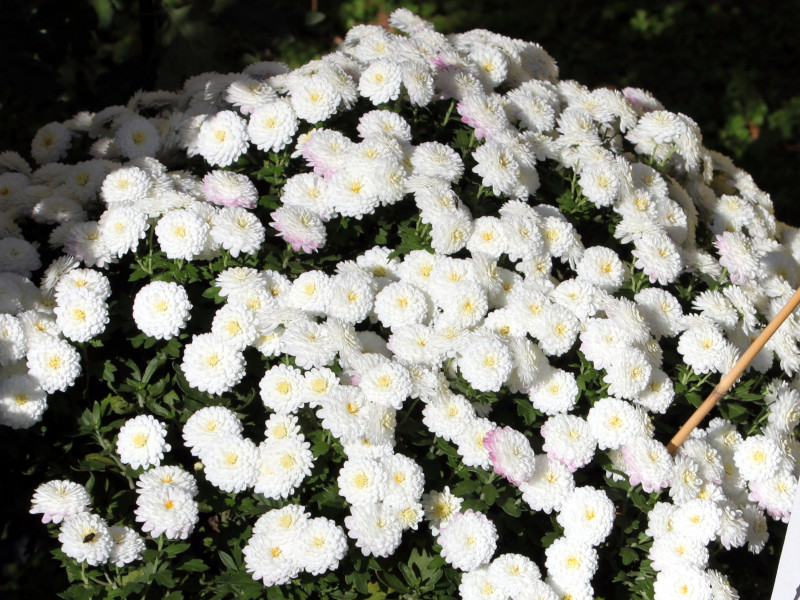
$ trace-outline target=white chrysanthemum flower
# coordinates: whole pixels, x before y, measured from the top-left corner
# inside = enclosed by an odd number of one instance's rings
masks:
[[[489,431],[483,440],[483,444],[488,451],[495,472],[505,477],[515,485],[519,486],[533,475],[535,467],[535,456],[529,441],[522,433],[507,426],[500,428],[495,428]]]
[[[58,391],[64,391],[74,383],[81,370],[80,361],[80,355],[74,347],[64,340],[52,340],[29,348],[27,355],[27,365],[29,374],[37,380],[44,391],[49,394]]]
[[[537,565],[529,558],[520,554],[506,553],[495,558],[489,566],[488,570],[490,578],[494,580],[502,592],[509,596],[526,596],[531,586],[540,580],[541,574]]]
[[[462,375],[474,389],[481,391],[498,391],[507,380],[513,367],[509,349],[501,340],[493,337],[476,336],[468,348],[463,348],[457,364]]]
[[[592,459],[597,444],[586,421],[578,416],[574,415],[559,414],[551,417],[542,425],[540,431],[545,440],[543,447],[548,456],[564,463],[572,472],[586,465]]]
[[[153,184],[150,176],[142,169],[132,166],[128,166],[115,169],[104,178],[100,190],[100,196],[109,206],[122,205],[130,205],[144,200],[150,192]]]
[[[211,238],[225,249],[234,257],[238,257],[240,253],[255,254],[259,249],[265,240],[266,230],[256,215],[239,206],[230,206],[222,209],[212,217],[212,224],[210,232]]]
[[[401,281],[388,284],[376,294],[373,310],[378,318],[385,327],[396,328],[413,324],[423,323],[428,314],[429,310],[425,295],[420,289],[410,283]]]
[[[167,539],[186,539],[199,520],[198,505],[189,492],[177,487],[151,488],[139,494],[136,501],[135,520],[142,523],[142,530],[149,533],[154,538],[163,534]]]
[[[380,363],[364,372],[357,385],[370,401],[385,406],[391,406],[396,409],[401,409],[404,401],[411,393],[412,385],[408,371],[399,363],[388,361]]]
[[[255,533],[248,541],[247,545],[242,549],[246,570],[256,581],[261,580],[265,586],[284,585],[298,575],[301,568],[299,563],[297,554],[294,550],[294,541],[275,534],[271,529],[259,533]]]
[[[462,571],[470,571],[489,563],[496,549],[498,535],[494,524],[485,514],[470,510],[463,513],[457,513],[447,525],[441,529],[437,541],[442,547],[441,555],[453,567]]]
[[[665,233],[645,233],[634,242],[636,247],[631,253],[636,258],[635,267],[643,270],[648,277],[651,283],[657,282],[663,286],[673,282],[681,272],[683,265],[678,249],[674,242]]]
[[[231,165],[243,154],[248,150],[249,138],[247,127],[247,122],[233,111],[221,111],[204,120],[200,126],[196,140],[196,153],[201,155],[210,165],[224,167]]]
[[[191,415],[184,425],[182,433],[185,445],[191,450],[193,455],[198,456],[206,449],[214,445],[219,439],[232,435],[236,436],[240,435],[243,427],[242,423],[233,411],[221,406],[208,406],[198,410]]]
[[[118,568],[137,560],[141,560],[142,554],[146,548],[144,540],[136,531],[131,528],[122,526],[110,526],[108,530],[113,543],[108,561],[113,564]]]
[[[603,290],[612,293],[618,290],[625,278],[624,266],[618,255],[611,249],[599,246],[595,246],[586,249],[576,267],[576,271],[579,279],[583,279]]]
[[[253,144],[260,150],[265,152],[281,150],[291,142],[297,130],[298,124],[297,117],[290,103],[283,99],[279,99],[273,102],[258,108],[250,115],[247,130]]]
[[[0,270],[7,271],[29,277],[42,266],[40,256],[36,247],[25,239],[7,237],[0,239]]]
[[[673,526],[678,533],[706,544],[716,537],[720,529],[720,509],[713,500],[697,498],[690,500],[678,507],[671,519]]]
[[[308,520],[302,531],[298,555],[303,569],[313,575],[319,575],[331,570],[335,570],[347,552],[347,538],[343,529],[330,519],[319,517]]]
[[[26,354],[27,346],[25,332],[22,324],[18,318],[10,314],[4,313],[0,313],[0,365],[6,366],[14,363],[21,359]]]
[[[152,121],[143,117],[136,116],[125,120],[117,130],[114,136],[114,145],[121,155],[130,159],[141,157],[154,157],[162,145],[158,130]]]
[[[42,523],[48,523],[52,522],[58,524],[66,517],[84,512],[88,509],[90,502],[90,497],[84,486],[67,480],[53,480],[37,486],[32,499],[31,514],[42,514]]]
[[[651,287],[638,292],[634,298],[649,327],[654,335],[672,337],[680,333],[683,311],[679,302],[670,292],[657,287]]]
[[[278,413],[295,413],[304,403],[303,389],[304,376],[301,370],[284,364],[280,364],[272,367],[266,372],[259,384],[261,398],[265,406]]]
[[[220,394],[229,390],[244,378],[245,370],[244,360],[242,352],[210,333],[194,336],[191,342],[185,346],[181,368],[189,384],[198,390],[212,394]]]
[[[373,305],[374,297],[374,292],[369,278],[353,273],[344,273],[334,277],[331,284],[328,308],[329,315],[348,323],[356,324],[365,319]]]
[[[414,147],[410,160],[414,174],[439,178],[450,183],[459,181],[464,170],[463,162],[456,152],[448,146],[437,142],[424,142]]]
[[[63,124],[56,122],[50,122],[39,129],[32,140],[31,147],[31,155],[38,164],[42,165],[59,161],[65,157],[72,144],[71,138],[72,134]]]
[[[0,383],[0,423],[15,429],[28,428],[41,420],[43,414],[47,407],[47,396],[34,377],[26,374],[13,374]]]
[[[551,579],[560,585],[566,585],[579,582],[588,583],[598,568],[598,555],[596,550],[588,543],[567,536],[555,540],[545,551],[546,558],[545,566]]]
[[[610,533],[613,525],[615,510],[614,505],[605,492],[588,486],[575,488],[564,501],[558,514],[557,519],[564,529],[564,535],[571,540],[587,543],[592,546],[596,546],[603,542]]]
[[[653,585],[655,594],[653,600],[674,600],[678,599],[695,600],[713,600],[710,579],[705,571],[694,568],[677,568],[659,572]]]
[[[290,95],[291,103],[297,117],[311,123],[315,123],[326,120],[335,113],[341,101],[341,96],[328,78],[319,73],[303,79],[299,82],[290,86]]]
[[[204,467],[204,472],[207,480],[213,485],[226,492],[237,493],[252,487],[255,483],[259,459],[257,447],[251,440],[236,435],[220,436],[212,445],[203,448],[199,455]]]
[[[393,454],[380,460],[387,476],[386,481],[387,485],[384,497],[384,502],[389,504],[396,505],[407,503],[411,501],[415,502],[421,498],[424,488],[424,476],[421,466],[412,459],[401,454]],[[422,515],[422,509],[420,504],[420,519]]]
[[[765,435],[754,435],[747,438],[736,447],[734,454],[735,463],[742,476],[748,480],[762,480],[774,475],[782,459],[782,452],[779,446],[772,438]]]
[[[187,492],[193,497],[198,494],[198,490],[197,483],[193,475],[178,466],[166,465],[151,468],[140,475],[136,484],[141,492],[154,488],[177,487],[182,489]]]
[[[531,334],[539,340],[539,345],[546,354],[552,356],[559,356],[570,350],[579,334],[579,322],[576,316],[569,310],[559,305],[546,305],[541,308],[541,315],[535,322]]]
[[[478,217],[473,222],[472,232],[466,246],[468,251],[472,254],[482,253],[495,259],[499,258],[506,250],[507,242],[505,229],[502,222],[499,218],[491,216]]]
[[[190,317],[191,305],[186,290],[178,284],[173,282],[154,281],[141,288],[134,299],[132,314],[134,320],[138,328],[147,335],[159,339],[170,339],[178,334],[185,326]]]
[[[87,290],[101,299],[105,300],[111,295],[111,287],[108,278],[101,272],[91,269],[74,268],[61,275],[55,283],[55,297],[57,301],[64,295],[80,290]]]
[[[720,266],[727,268],[733,283],[742,284],[757,280],[761,267],[761,263],[758,254],[750,240],[744,233],[726,231],[716,237],[714,243],[717,248],[720,257],[719,262]]]
[[[203,251],[207,243],[210,227],[201,217],[189,210],[179,209],[170,211],[162,215],[155,227],[155,233],[161,250],[165,252],[167,258],[191,260]]]
[[[363,457],[348,459],[342,466],[337,480],[340,494],[344,497],[347,502],[354,506],[364,506],[380,502],[386,493],[387,481],[387,473],[378,461]]]
[[[269,438],[260,444],[258,448],[258,461],[254,486],[254,491],[270,498],[285,498],[292,494],[305,478],[310,475],[314,457],[310,449],[310,444],[300,437],[296,436],[285,436],[281,438]]]
[[[636,435],[644,433],[640,419],[635,408],[629,403],[623,400],[615,398],[603,398],[596,401],[587,415],[587,420],[592,434],[597,440],[599,449],[618,449],[631,441]]]
[[[258,335],[256,314],[246,308],[230,302],[217,310],[212,321],[211,333],[216,336],[225,343],[242,350],[252,343]]]
[[[466,429],[475,416],[474,408],[464,396],[447,392],[442,394],[438,394],[423,406],[423,423],[432,433],[449,441]]]
[[[709,324],[700,324],[690,327],[682,333],[679,339],[677,348],[684,360],[696,373],[701,374],[711,371],[717,371],[718,360],[726,345],[726,341],[723,335],[715,325]]]
[[[141,467],[159,466],[164,457],[164,452],[168,452],[172,447],[164,442],[167,433],[166,426],[151,415],[141,415],[127,420],[119,430],[116,449],[122,463],[130,465],[134,469]]]
[[[111,206],[100,217],[98,222],[99,232],[103,239],[106,248],[109,253],[117,257],[121,257],[130,252],[135,252],[140,240],[144,238],[149,227],[145,214],[136,208],[127,206]]]
[[[652,373],[652,367],[645,353],[638,349],[628,347],[612,360],[611,364],[606,367],[607,373],[603,380],[609,384],[608,393],[628,399],[633,399],[646,388]]]
[[[378,105],[397,99],[400,93],[402,84],[402,74],[398,65],[388,60],[381,59],[370,63],[368,67],[362,71],[359,80],[359,93],[370,100],[373,104]]]
[[[709,556],[708,550],[701,541],[688,537],[677,532],[668,532],[655,538],[649,553],[653,569],[659,571],[687,568],[705,569],[707,565]]]
[[[58,537],[59,541],[62,545],[62,551],[69,557],[79,562],[85,562],[93,567],[108,561],[112,551],[113,542],[106,522],[100,517],[87,512],[83,512],[66,517],[61,525]]]
[[[215,204],[223,206],[239,206],[250,209],[254,208],[258,200],[258,192],[251,180],[246,175],[227,171],[215,170],[205,175],[203,179],[203,190],[206,200]]]
[[[433,535],[438,535],[440,528],[450,523],[459,512],[463,500],[450,492],[449,486],[447,486],[440,492],[432,491],[423,495],[422,499],[422,503],[425,519],[428,520]]]
[[[391,555],[401,542],[403,529],[401,523],[392,509],[381,504],[381,503],[358,506],[352,506],[350,515],[345,518],[345,525],[348,531],[348,536],[355,540],[357,546],[365,556],[373,555],[384,557]]]
[[[534,408],[548,415],[569,412],[575,404],[579,395],[579,389],[575,377],[570,373],[561,369],[553,368],[545,375],[537,379],[536,383],[530,388],[529,398]]]
[[[519,486],[522,493],[522,498],[534,511],[543,511],[549,514],[554,510],[558,511],[575,487],[574,479],[568,467],[561,462],[543,455],[535,456],[535,463],[533,476]]]
[[[63,335],[71,341],[80,342],[85,342],[99,335],[104,331],[109,320],[107,303],[101,298],[95,295],[88,290],[77,290],[67,294],[60,295],[57,304],[53,310],[56,317],[56,324]]]

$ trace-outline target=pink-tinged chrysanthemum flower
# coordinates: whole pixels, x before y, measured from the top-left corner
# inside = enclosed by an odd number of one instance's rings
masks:
[[[324,225],[319,217],[307,209],[295,206],[282,206],[271,213],[272,220],[269,224],[278,231],[278,235],[283,238],[292,245],[292,249],[296,251],[301,250],[308,253],[314,252],[324,245],[326,240],[326,231]]]
[[[532,476],[535,466],[535,460],[534,453],[527,438],[521,433],[507,426],[502,428],[497,428],[489,431],[483,441],[484,447],[488,450],[495,472],[505,477],[517,486],[528,480]]]
[[[731,232],[725,231],[713,241],[720,256],[719,264],[728,269],[732,283],[745,284],[755,279],[759,273],[760,261],[749,240],[745,234],[738,232]]]
[[[250,209],[255,207],[258,199],[258,192],[251,180],[246,175],[220,170],[214,170],[203,177],[203,191],[207,201],[223,206],[239,206]]]

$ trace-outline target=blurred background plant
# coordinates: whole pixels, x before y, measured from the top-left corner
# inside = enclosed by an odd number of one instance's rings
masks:
[[[640,87],[652,92],[670,110],[685,113],[697,121],[703,132],[705,145],[733,157],[774,200],[778,219],[800,227],[800,214],[793,210],[800,143],[800,79],[796,77],[797,39],[795,28],[800,19],[800,3],[773,4],[732,1],[653,0],[645,4],[632,0],[546,2],[542,0],[438,0],[415,2],[367,0],[273,0],[256,2],[241,0],[76,0],[72,2],[35,0],[5,4],[0,27],[0,77],[0,150],[14,149],[28,156],[30,141],[38,128],[51,121],[63,121],[81,110],[95,110],[126,102],[137,89],[177,89],[187,77],[206,71],[233,72],[257,60],[281,60],[294,67],[335,48],[346,29],[358,23],[385,23],[389,12],[402,5],[433,21],[440,32],[451,33],[479,27],[541,44],[559,63],[562,79],[575,79],[589,86]],[[37,478],[26,491],[4,487],[0,524],[0,597],[53,597],[53,590],[64,589],[64,575],[45,550],[51,545],[36,519],[10,521],[6,516],[24,514]],[[20,482],[22,459],[33,447],[6,458],[0,480]]]

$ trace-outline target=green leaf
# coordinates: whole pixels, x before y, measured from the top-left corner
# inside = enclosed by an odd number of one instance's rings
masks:
[[[238,571],[238,568],[235,563],[233,558],[227,553],[221,550],[217,552],[222,562],[229,570],[234,571]]]
[[[482,496],[485,501],[489,506],[493,505],[498,495],[498,489],[492,484],[488,483],[483,486],[482,492]]]
[[[623,565],[627,566],[632,564],[638,561],[638,553],[632,548],[628,546],[623,546],[620,552],[620,556],[622,560]]]

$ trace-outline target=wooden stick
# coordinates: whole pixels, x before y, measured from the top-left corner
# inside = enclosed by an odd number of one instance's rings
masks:
[[[676,434],[667,446],[669,453],[673,454],[686,438],[699,424],[721,398],[727,393],[765,344],[796,307],[800,302],[800,288],[798,288],[790,299],[775,317],[765,328],[736,363],[728,374],[723,377],[719,383]]]

